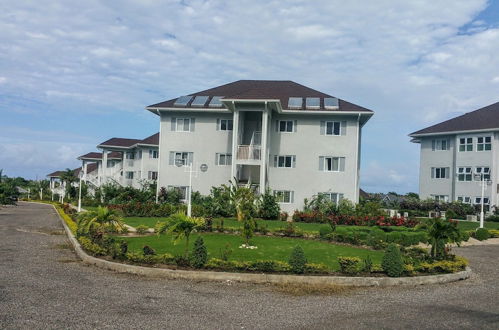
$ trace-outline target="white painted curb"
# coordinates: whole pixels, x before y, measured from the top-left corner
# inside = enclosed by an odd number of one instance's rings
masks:
[[[472,271],[468,266],[465,270],[457,273],[425,276],[392,278],[388,277],[355,277],[333,276],[314,276],[292,275],[262,274],[236,273],[208,271],[181,270],[147,267],[131,265],[104,260],[89,255],[83,250],[71,231],[57,211],[54,205],[52,205],[62,223],[70,241],[74,248],[76,253],[84,263],[96,266],[105,269],[123,273],[128,273],[150,277],[174,279],[184,279],[202,281],[229,281],[264,284],[266,283],[279,284],[305,284],[328,285],[336,285],[360,287],[367,287],[378,286],[382,287],[403,285],[412,286],[430,284],[437,284],[453,282],[468,279],[471,275]]]

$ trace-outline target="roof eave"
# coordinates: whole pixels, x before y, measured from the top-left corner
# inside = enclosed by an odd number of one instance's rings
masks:
[[[499,128],[490,128],[486,129],[465,130],[449,131],[436,132],[428,133],[413,133],[409,134],[409,137],[416,138],[418,137],[435,136],[447,135],[464,134],[482,133],[489,132],[494,132],[499,131]]]

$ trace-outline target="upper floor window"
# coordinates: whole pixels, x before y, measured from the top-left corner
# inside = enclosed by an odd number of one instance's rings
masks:
[[[155,159],[159,157],[159,151],[157,150],[150,149],[149,152],[149,158]]]
[[[326,135],[335,136],[346,135],[346,121],[321,121],[320,126],[321,124],[320,130],[321,128],[321,135]]]
[[[471,197],[469,196],[458,196],[457,199],[457,201],[467,204],[471,204]]]
[[[458,181],[472,181],[472,168],[470,167],[458,167],[458,176],[457,174]]]
[[[284,168],[292,168],[296,167],[296,156],[292,155],[287,155],[281,156],[277,155],[275,156],[274,157],[274,165],[275,167]]]
[[[179,164],[184,165],[188,165],[192,164],[193,160],[193,153],[191,152],[183,152],[171,151],[170,154],[169,161],[169,165],[175,165],[175,166]]]
[[[125,158],[128,159],[135,159],[135,153],[133,152],[126,152],[125,154]]]
[[[277,190],[275,191],[274,192],[275,197],[276,196],[278,203],[284,203],[286,204],[293,203],[294,197],[294,191],[284,190]]]
[[[232,131],[233,129],[233,120],[231,119],[218,119],[217,122],[217,129],[223,131]]]
[[[447,139],[435,139],[437,140],[432,140],[432,151],[449,150],[450,146],[449,140]]]
[[[158,176],[158,172],[156,171],[148,171],[148,179],[151,180],[157,180]]]
[[[178,118],[172,117],[171,122],[171,131],[186,132],[192,132],[194,131],[194,127],[195,119],[193,118]]]
[[[473,138],[469,137],[470,138],[460,138],[459,141],[459,150],[460,152],[469,151],[473,151]]]
[[[475,172],[476,174],[480,174],[481,175],[479,180],[476,181],[480,181],[482,180],[481,178],[482,174],[484,178],[482,179],[486,180],[490,180],[490,167],[476,167]]]
[[[340,193],[326,192],[320,193],[321,196],[323,196],[330,201],[336,203],[334,204],[338,204],[343,198],[344,194]]]
[[[478,137],[477,140],[477,151],[487,151],[491,150],[491,137],[489,136],[485,137]]]
[[[439,168],[432,167],[431,170],[431,176],[432,178],[441,179],[445,179],[449,178],[450,175],[450,171],[448,167],[437,167]]]
[[[227,153],[217,153],[216,156],[216,165],[231,165],[232,163],[232,155]]]
[[[481,204],[481,201],[482,203],[481,197],[475,197],[474,204]],[[483,202],[483,203],[488,205],[490,201],[488,197],[484,197]]]
[[[294,120],[278,120],[277,123],[277,131],[280,132],[295,132],[296,130],[296,121]]]
[[[142,150],[138,150],[137,154],[137,158],[140,159],[142,159]]]
[[[341,172],[345,171],[345,157],[336,157],[322,156],[320,157],[319,158],[319,169],[320,171],[331,172]]]

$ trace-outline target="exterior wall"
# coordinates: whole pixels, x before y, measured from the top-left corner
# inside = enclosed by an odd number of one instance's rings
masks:
[[[476,167],[489,167],[491,172],[492,185],[486,187],[484,196],[490,198],[491,205],[497,205],[498,198],[497,193],[499,164],[498,160],[499,152],[499,133],[495,132],[484,133],[457,134],[445,136],[441,135],[429,136],[420,138],[421,147],[420,176],[420,195],[422,199],[431,198],[432,195],[448,195],[450,201],[456,201],[459,196],[464,196],[471,197],[473,203],[476,197],[481,197],[481,187],[480,182],[474,180],[462,182],[458,180],[457,172],[459,167],[472,167],[472,174],[475,174]],[[436,179],[431,177],[431,167],[449,167],[450,171],[450,179]],[[477,138],[482,136],[492,136],[492,150],[486,151],[477,151]],[[444,151],[432,151],[432,139],[450,139],[450,150]],[[473,151],[459,151],[459,138],[473,138]]]
[[[360,131],[356,115],[347,116],[331,115],[298,115],[278,114],[274,112],[270,119],[268,127],[267,170],[267,185],[273,190],[289,190],[294,192],[294,203],[281,204],[281,210],[290,212],[302,208],[304,198],[310,198],[320,192],[328,192],[341,193],[346,198],[358,203],[358,188]],[[189,175],[184,169],[170,164],[170,151],[193,152],[193,165],[198,177],[193,176],[192,183],[193,190],[209,195],[211,187],[227,184],[231,177],[231,166],[227,165],[219,166],[215,164],[216,153],[233,153],[232,140],[233,131],[217,131],[217,119],[233,119],[233,113],[201,113],[161,112],[159,182],[159,187],[178,186],[189,186]],[[327,172],[319,171],[319,156],[332,156],[345,157],[345,172]],[[321,135],[320,123],[325,120],[333,121],[346,121],[346,136],[331,136]],[[194,131],[184,132],[172,131],[172,118],[195,118]],[[276,168],[273,163],[274,155],[296,155],[296,168]],[[297,120],[296,132],[288,133],[276,132],[276,120]],[[258,168],[240,167],[240,172],[252,170],[256,176]],[[208,164],[208,171],[204,173],[199,171],[200,164]],[[243,137],[243,142],[248,142],[249,136]],[[232,163],[236,163],[236,155],[233,154]],[[240,116],[242,122],[245,116]],[[262,112],[256,112],[261,116]]]

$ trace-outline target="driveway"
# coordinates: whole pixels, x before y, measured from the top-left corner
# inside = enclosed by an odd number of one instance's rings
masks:
[[[401,329],[406,328],[462,328],[499,329],[499,246],[475,246],[456,249],[457,253],[469,258],[475,274],[469,280],[448,284],[411,287],[357,289],[343,294],[295,296],[279,292],[271,286],[230,283],[202,283],[180,280],[153,279],[111,272],[84,265],[77,260],[63,232],[61,223],[51,206],[19,202],[18,206],[0,209],[0,329],[37,328],[117,328],[121,329],[140,328],[210,329],[231,328],[237,329],[286,328],[371,328]]]

